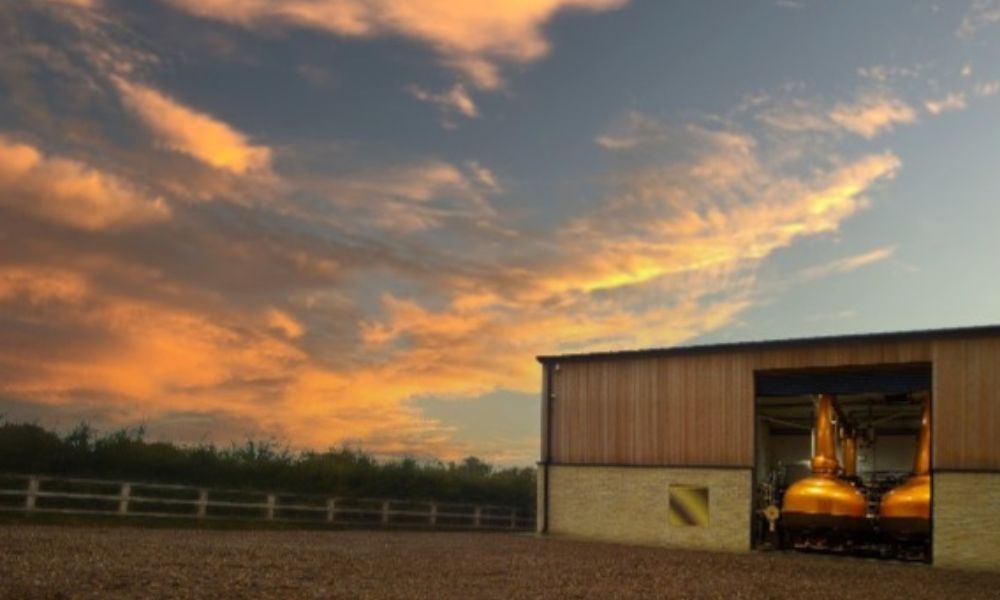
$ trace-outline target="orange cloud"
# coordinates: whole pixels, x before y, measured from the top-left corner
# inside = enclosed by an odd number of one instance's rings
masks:
[[[81,9],[93,9],[101,6],[103,0],[32,0],[33,2],[42,6],[62,6]]]
[[[893,130],[896,126],[914,124],[918,118],[917,110],[901,99],[892,94],[884,84],[889,81],[902,77],[916,77],[921,71],[920,67],[909,68],[877,67],[859,70],[860,76],[880,83],[861,85],[852,100],[838,102],[832,105],[820,97],[810,96],[802,85],[785,85],[775,95],[763,94],[751,96],[745,99],[740,109],[747,112],[757,121],[780,133],[791,135],[813,132],[828,134],[846,132],[872,139],[883,133]]]
[[[130,182],[76,160],[55,156],[46,156],[35,147],[0,136],[0,205],[50,221],[82,229],[97,230],[162,221],[170,217],[171,211],[162,198],[147,196]]]
[[[143,399],[154,409],[159,401],[167,406],[197,408],[202,399],[191,399],[194,390],[231,381],[281,377],[289,365],[302,358],[301,353],[281,340],[257,332],[240,330],[201,315],[180,309],[107,294],[79,274],[52,269],[20,269],[11,274],[5,270],[0,274],[4,279],[18,278],[20,289],[0,297],[9,302],[16,302],[19,294],[34,299],[38,309],[50,309],[48,326],[91,329],[102,332],[100,347],[88,348],[85,356],[52,357],[39,361],[41,365],[9,380],[5,391],[57,397],[73,390],[101,390],[112,396]],[[1,359],[8,363],[26,359],[11,349]],[[221,394],[219,401],[225,409],[226,399]]]
[[[138,116],[164,147],[187,155],[210,166],[237,174],[266,171],[270,168],[271,151],[268,147],[252,145],[246,136],[225,123],[209,115],[190,108],[153,88],[119,78],[114,78],[115,83],[127,108]]]
[[[271,314],[262,321],[236,310],[222,315],[118,296],[100,288],[78,273],[56,268],[0,267],[0,308],[7,314],[18,314],[25,327],[44,327],[48,335],[54,333],[65,347],[57,352],[46,346],[4,344],[0,349],[0,369],[6,374],[0,387],[3,393],[54,406],[69,406],[94,393],[117,414],[134,421],[172,414],[208,411],[245,418],[304,447],[323,447],[329,444],[365,440],[380,452],[426,451],[452,457],[445,430],[401,403],[401,394],[410,394],[421,382],[410,384],[397,377],[383,381],[380,369],[364,369],[341,374],[318,363],[291,340],[303,331],[275,330],[275,326],[290,328],[290,316]],[[96,335],[94,343],[77,344],[74,339]],[[35,314],[38,321],[27,320],[27,314]]]
[[[842,127],[865,138],[872,138],[885,131],[890,131],[896,124],[909,124],[915,122],[917,118],[916,111],[906,103],[898,99],[877,95],[867,95],[852,103],[841,103],[835,106],[829,115],[832,121]]]
[[[272,330],[280,333],[286,337],[292,339],[301,337],[304,332],[304,328],[300,322],[286,312],[275,308],[269,308],[266,314],[266,319],[268,327]]]
[[[23,300],[29,305],[38,305],[59,302],[78,302],[87,292],[86,282],[79,274],[53,269],[32,269],[20,267],[6,267],[0,270],[0,301]]]
[[[551,281],[560,285],[551,291],[608,289],[640,284],[668,275],[739,267],[746,261],[757,261],[803,237],[835,231],[840,223],[866,206],[863,193],[880,180],[893,177],[901,162],[892,154],[874,154],[803,181],[771,170],[760,160],[754,139],[744,134],[690,127],[670,133],[648,117],[630,119],[635,131],[616,132],[613,149],[635,157],[658,156],[664,144],[699,149],[697,155],[679,163],[644,162],[618,176],[618,193],[604,209],[593,216],[579,219],[570,227],[574,236],[597,241],[598,249],[586,253],[597,257],[566,271],[566,275]]]
[[[612,10],[623,6],[628,0],[522,0],[514,2],[470,2],[446,0],[287,0],[280,2],[265,0],[168,0],[174,5],[191,13],[248,27],[269,27],[277,23],[320,30],[347,37],[371,37],[381,35],[397,35],[425,43],[437,53],[445,64],[461,72],[479,88],[494,89],[503,85],[498,65],[502,62],[529,63],[547,55],[549,44],[542,33],[543,26],[561,11],[574,10],[596,12]]]

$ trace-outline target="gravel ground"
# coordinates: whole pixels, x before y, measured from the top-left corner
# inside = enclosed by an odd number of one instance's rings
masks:
[[[243,531],[0,525],[0,598],[397,598],[404,599],[543,598],[894,598],[1000,598],[1000,575],[936,570],[925,565],[885,563],[857,559],[777,553],[733,555],[602,544],[499,534],[392,532]]]

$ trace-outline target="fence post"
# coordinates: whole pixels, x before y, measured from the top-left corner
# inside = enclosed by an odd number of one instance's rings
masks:
[[[208,491],[203,489],[199,491],[199,496],[197,506],[197,516],[199,519],[203,519],[207,516],[208,495]]]
[[[437,513],[438,511],[436,503],[431,503],[430,506],[429,519],[429,523],[431,527],[436,526],[437,520]]]
[[[274,494],[267,494],[267,509],[266,516],[267,520],[273,520],[275,510],[276,498]]]
[[[390,502],[387,500],[382,502],[381,517],[381,522],[384,526],[389,524],[389,510]]]
[[[329,498],[327,501],[327,506],[326,521],[329,523],[333,523],[335,520],[336,504],[336,498]]]
[[[477,506],[476,505],[474,513],[474,528],[481,528],[481,521],[482,511],[481,507]]]
[[[511,509],[510,526],[511,529],[516,529],[517,525],[517,509]]]
[[[121,485],[119,502],[118,507],[118,514],[127,516],[131,489],[130,483],[122,483]]]
[[[36,500],[39,489],[39,478],[35,476],[29,477],[27,495],[26,493],[25,507],[26,511],[31,512],[35,510],[36,506]]]

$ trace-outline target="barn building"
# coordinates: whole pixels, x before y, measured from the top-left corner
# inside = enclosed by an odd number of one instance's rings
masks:
[[[538,532],[608,541],[742,552],[761,547],[921,559],[943,567],[1000,570],[1000,326],[872,334],[539,357],[542,368],[542,444],[538,483]]]

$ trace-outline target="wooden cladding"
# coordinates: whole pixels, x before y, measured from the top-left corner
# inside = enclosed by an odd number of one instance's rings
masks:
[[[569,363],[551,375],[552,458],[557,462],[600,464],[748,465],[746,450],[752,447],[753,432],[752,370],[741,366],[735,355],[718,355]],[[749,390],[750,401],[746,402],[745,390]]]
[[[544,441],[551,462],[570,464],[615,464],[693,466],[753,466],[754,395],[754,372],[768,370],[847,368],[924,363],[933,364],[933,422],[934,468],[1000,470],[1000,334],[943,339],[869,340],[808,345],[785,348],[709,351],[653,356],[636,355],[550,362],[548,439]]]
[[[985,339],[950,340],[936,343],[934,349],[934,394],[932,400],[932,466],[936,469],[977,470],[1000,470],[1000,337]]]

